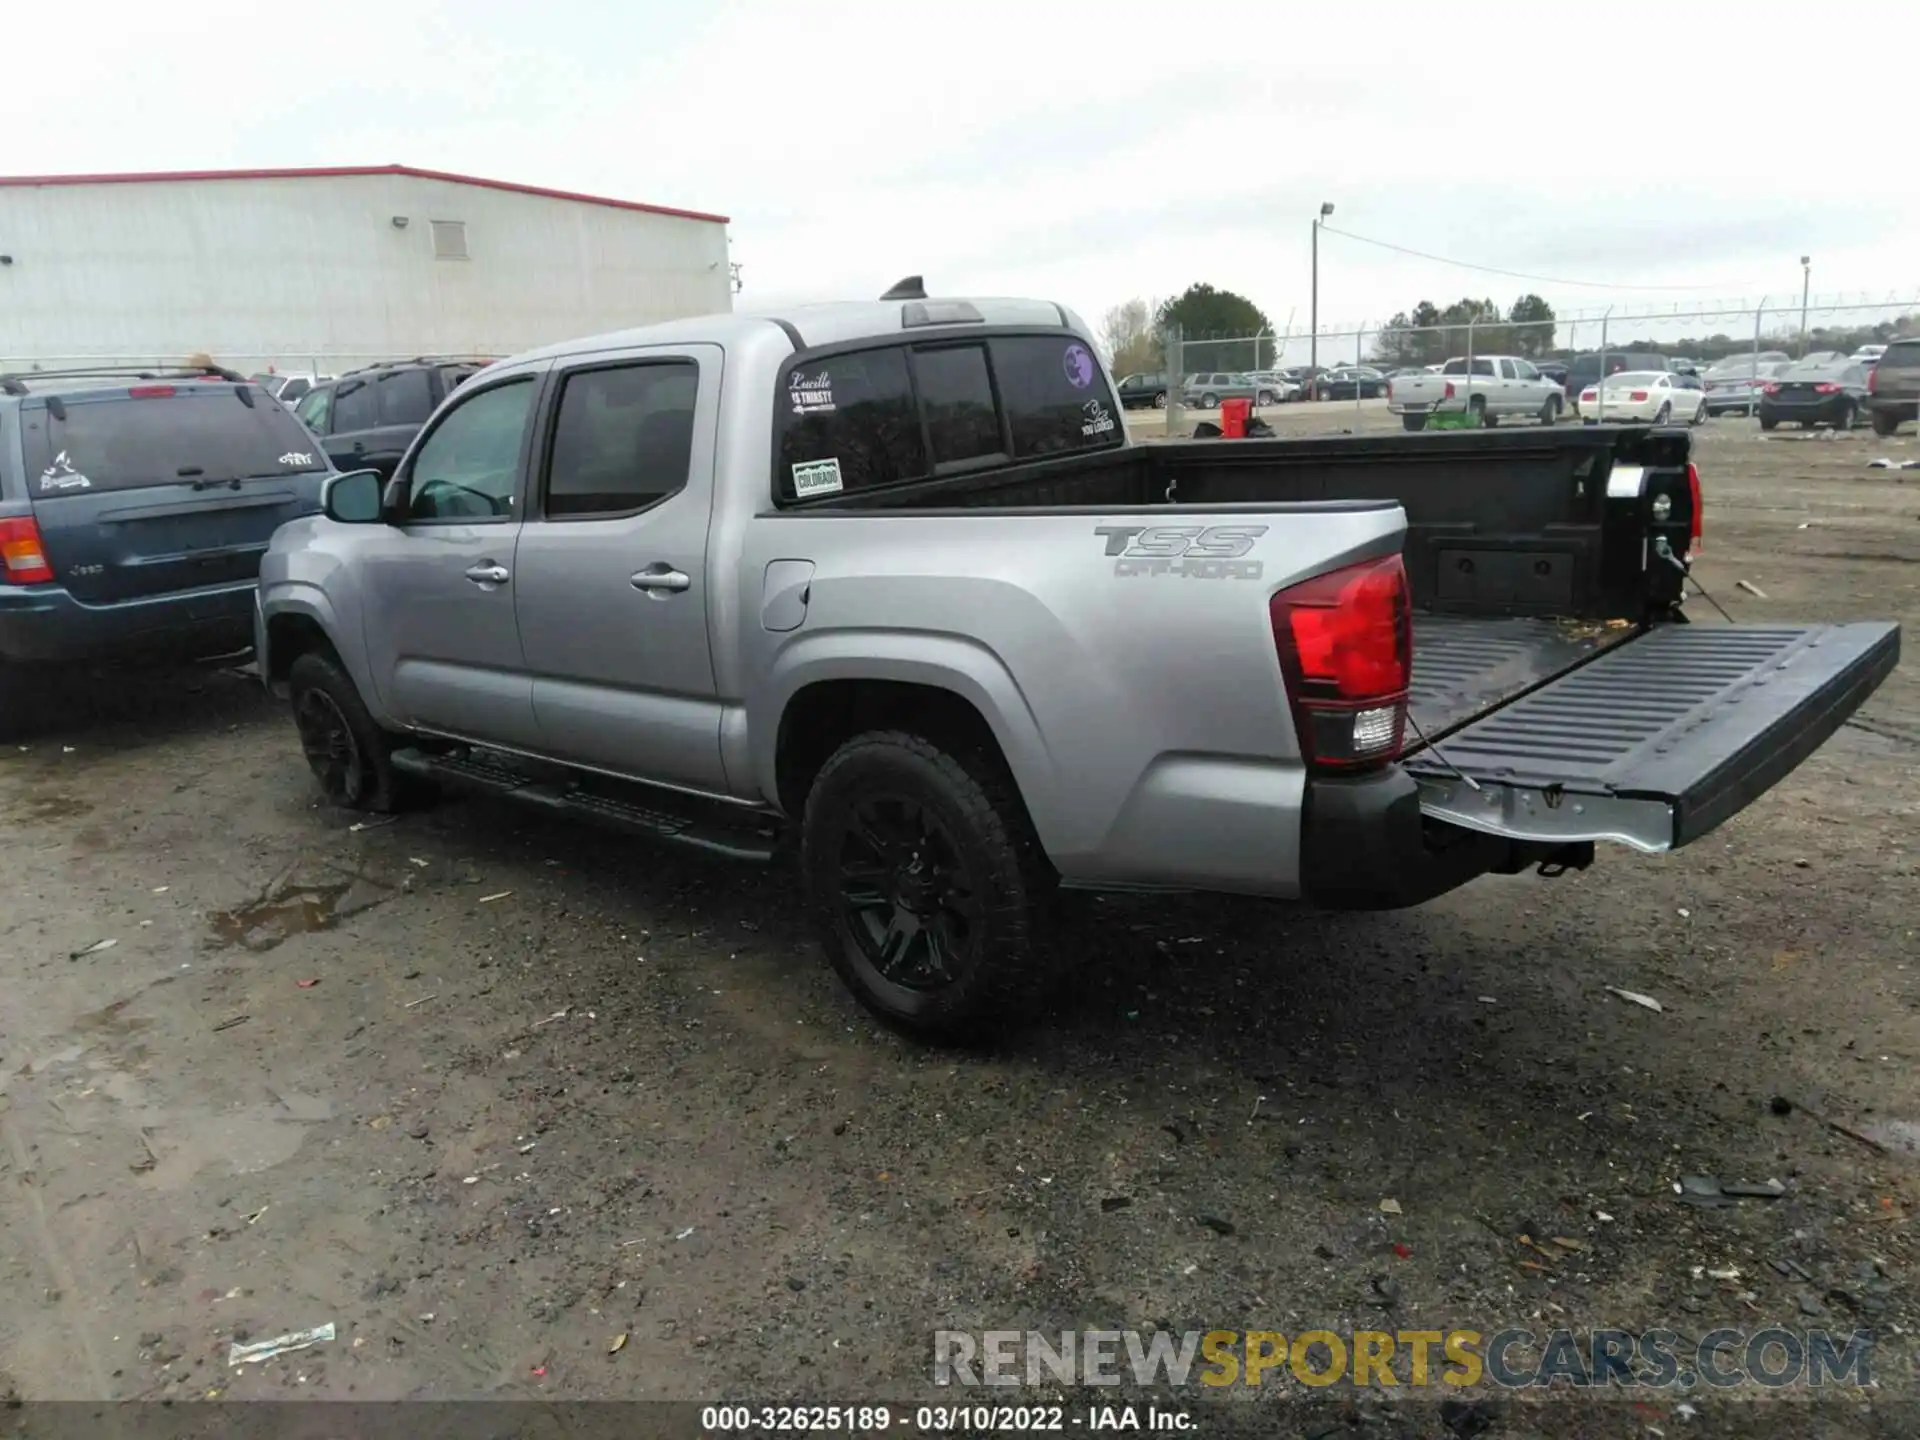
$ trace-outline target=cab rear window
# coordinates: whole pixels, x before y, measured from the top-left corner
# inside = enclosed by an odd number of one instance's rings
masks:
[[[34,499],[186,483],[215,484],[328,469],[327,459],[289,410],[254,390],[252,407],[242,402],[232,384],[188,383],[140,387],[149,393],[66,396],[22,408],[30,496]]]
[[[782,500],[804,500],[840,492],[868,490],[930,477],[951,467],[986,468],[1052,454],[1117,446],[1126,440],[1117,403],[1092,348],[1073,336],[1056,332],[1048,335],[992,335],[883,346],[795,363],[783,374],[780,388],[776,492]]]

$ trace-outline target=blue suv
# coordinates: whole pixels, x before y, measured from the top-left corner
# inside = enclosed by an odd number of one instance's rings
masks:
[[[10,668],[23,663],[119,658],[187,659],[237,651],[250,645],[254,588],[261,556],[281,523],[319,511],[321,487],[332,469],[323,448],[292,412],[244,377],[225,369],[41,371],[0,375],[0,710],[6,707]]]

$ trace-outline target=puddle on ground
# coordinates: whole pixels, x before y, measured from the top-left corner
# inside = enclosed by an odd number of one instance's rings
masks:
[[[362,878],[317,882],[287,881],[273,887],[264,895],[236,909],[211,913],[209,920],[215,935],[222,943],[257,952],[271,950],[294,936],[329,930],[342,919],[384,902],[393,893],[389,888]]]
[[[1911,1158],[1920,1158],[1920,1122],[1904,1120],[1890,1120],[1868,1124],[1862,1124],[1857,1127],[1862,1133],[1886,1148],[1891,1153]]]
[[[210,1166],[234,1175],[254,1174],[291,1160],[304,1144],[310,1126],[333,1118],[333,1104],[321,1097],[291,1093],[277,1095],[273,1101],[224,1109],[156,1104],[150,1087],[137,1078],[117,1073],[102,1073],[95,1083],[100,1094],[120,1107],[119,1121],[136,1132],[134,1170],[159,1190],[179,1190]]]

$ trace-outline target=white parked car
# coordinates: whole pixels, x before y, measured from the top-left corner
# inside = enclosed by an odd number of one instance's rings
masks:
[[[1883,344],[1867,344],[1859,347],[1850,358],[1854,362],[1869,366],[1876,365],[1886,351],[1887,346]]]
[[[1595,424],[1602,418],[1611,421],[1699,424],[1708,416],[1705,391],[1682,386],[1680,377],[1670,372],[1630,371],[1607,376],[1604,381],[1604,398],[1596,385],[1585,388],[1579,396],[1580,413],[1587,424]]]

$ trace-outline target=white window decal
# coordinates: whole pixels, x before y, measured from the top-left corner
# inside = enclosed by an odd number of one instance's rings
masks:
[[[1084,420],[1081,427],[1082,436],[1089,438],[1115,430],[1115,421],[1109,409],[1100,400],[1091,400],[1083,404]]]
[[[840,466],[837,457],[813,462],[797,463],[792,466],[794,493],[797,499],[840,492],[843,488]]]
[[[74,468],[66,451],[62,449],[40,476],[40,487],[42,491],[70,490],[91,488],[91,480]]]
[[[313,460],[311,453],[299,452],[289,452],[279,457],[279,462],[285,465],[312,466]]]
[[[833,397],[831,373],[824,369],[814,375],[809,376],[796,372],[789,381],[789,397],[793,414],[833,413],[836,407]]]

